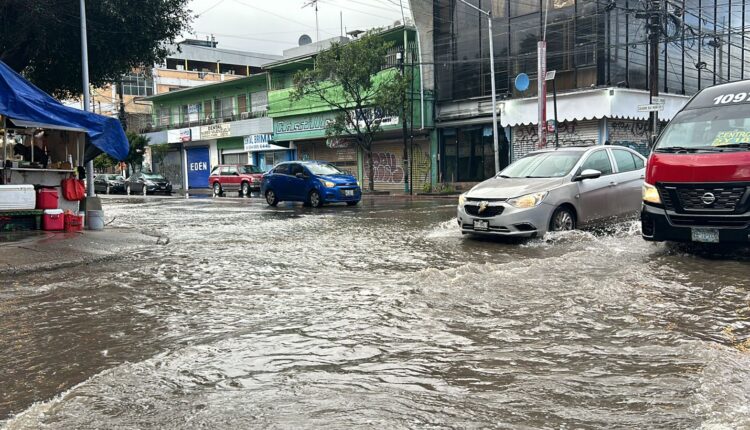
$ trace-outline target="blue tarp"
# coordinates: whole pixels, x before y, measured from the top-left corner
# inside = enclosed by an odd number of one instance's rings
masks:
[[[27,81],[17,73],[8,67],[4,62],[0,61],[0,114],[12,119],[40,123],[46,125],[85,130],[94,146],[117,160],[122,160],[126,158],[129,152],[129,144],[120,122],[116,119],[65,106],[58,101]]]

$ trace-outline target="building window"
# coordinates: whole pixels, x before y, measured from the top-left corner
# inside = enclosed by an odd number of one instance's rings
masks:
[[[132,73],[122,78],[123,92],[124,95],[137,96],[149,96],[153,95],[153,89],[154,83],[152,78],[148,77],[141,73]]]
[[[244,165],[248,164],[248,153],[241,153],[239,154],[223,154],[223,164],[238,165]]]

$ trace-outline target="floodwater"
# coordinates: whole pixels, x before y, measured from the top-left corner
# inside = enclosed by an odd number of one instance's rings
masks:
[[[373,200],[356,208],[328,207],[318,210],[293,205],[270,209],[257,199],[119,199],[105,201],[106,218],[113,226],[141,228],[158,237],[150,248],[123,252],[121,258],[92,267],[79,267],[0,280],[0,420],[8,428],[490,428],[750,428],[750,252],[699,253],[642,242],[636,222],[625,222],[604,233],[572,232],[520,243],[463,239],[456,228],[453,201]]]

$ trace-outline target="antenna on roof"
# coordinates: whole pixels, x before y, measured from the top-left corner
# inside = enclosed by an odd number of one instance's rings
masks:
[[[316,42],[320,41],[319,25],[318,14],[318,1],[320,0],[309,0],[308,3],[305,3],[302,8],[304,8],[310,6],[314,6],[316,18]]]

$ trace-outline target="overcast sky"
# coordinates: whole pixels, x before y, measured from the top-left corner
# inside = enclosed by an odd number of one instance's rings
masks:
[[[199,14],[194,23],[192,37],[204,38],[213,33],[219,42],[219,48],[235,49],[281,55],[283,50],[298,45],[298,39],[303,34],[307,34],[315,41],[316,36],[314,7],[302,7],[311,0],[192,0],[190,7],[194,14]],[[341,35],[340,14],[343,13],[344,32],[356,29],[366,29],[391,25],[397,20],[401,20],[400,0],[318,0],[320,39]],[[404,0],[405,15],[409,18],[408,1]]]

